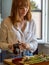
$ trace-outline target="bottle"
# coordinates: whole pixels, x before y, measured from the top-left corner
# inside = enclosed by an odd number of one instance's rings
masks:
[[[13,49],[14,47],[13,53],[17,55],[18,54],[20,54],[19,44],[17,43],[18,44],[13,44]]]

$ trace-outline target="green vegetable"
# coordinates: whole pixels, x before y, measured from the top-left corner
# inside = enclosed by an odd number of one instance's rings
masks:
[[[36,55],[31,57],[28,59],[27,57],[24,61],[23,64],[26,64],[24,65],[28,64],[32,64],[41,62],[45,61],[49,61],[49,56],[44,56],[40,55]]]

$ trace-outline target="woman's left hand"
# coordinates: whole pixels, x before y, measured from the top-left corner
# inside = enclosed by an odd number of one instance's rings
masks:
[[[21,43],[22,47],[25,49],[29,49],[30,47],[30,45],[26,43]]]

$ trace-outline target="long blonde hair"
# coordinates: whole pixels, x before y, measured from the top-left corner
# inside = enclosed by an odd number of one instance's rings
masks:
[[[29,9],[25,17],[24,18],[29,21],[31,20],[31,15],[30,4],[30,0],[13,0],[12,5],[10,18],[11,19],[13,24],[16,22],[21,22],[21,20],[19,16],[18,9],[23,6],[27,6],[25,5],[29,6]],[[21,4],[20,5],[20,3],[21,3]]]

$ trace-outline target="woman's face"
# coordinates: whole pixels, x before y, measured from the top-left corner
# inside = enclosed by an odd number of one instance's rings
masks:
[[[29,6],[25,7],[25,6],[19,8],[19,12],[20,18],[21,16],[24,17],[26,15],[29,9]]]

